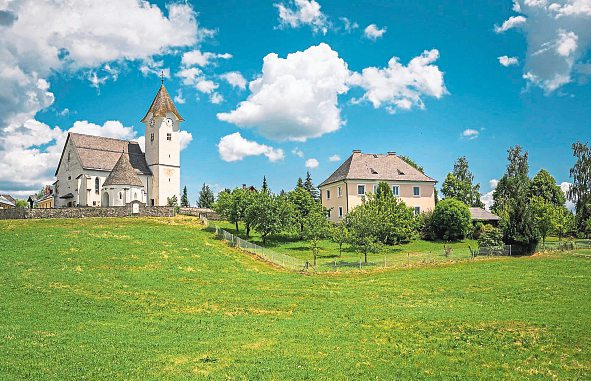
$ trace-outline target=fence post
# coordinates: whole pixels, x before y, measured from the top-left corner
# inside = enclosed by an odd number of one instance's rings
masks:
[[[386,268],[386,254],[384,254],[384,268]]]
[[[512,256],[512,248],[510,244],[509,247],[509,256]]]
[[[362,266],[362,260],[360,255],[359,263],[359,267],[361,270]]]

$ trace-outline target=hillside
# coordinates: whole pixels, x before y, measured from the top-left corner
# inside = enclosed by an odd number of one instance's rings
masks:
[[[586,379],[591,377],[591,337],[587,331],[591,325],[591,263],[587,257],[567,254],[498,259],[412,269],[329,275],[305,275],[279,270],[231,248],[200,227],[195,219],[181,218],[169,219],[111,219],[0,221],[0,379],[143,379],[179,380],[206,376],[212,379],[504,379]]]

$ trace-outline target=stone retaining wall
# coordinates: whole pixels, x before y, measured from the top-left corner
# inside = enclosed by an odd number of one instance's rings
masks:
[[[186,215],[198,217],[204,217],[210,220],[220,220],[219,216],[214,210],[207,208],[181,207],[179,211],[179,214],[184,215]]]
[[[175,217],[175,212],[174,207],[162,207],[138,205],[138,213],[132,213],[132,204],[119,207],[83,207],[61,208],[39,209],[26,209],[22,208],[4,209],[0,209],[0,220],[11,219],[36,219],[59,218],[77,218],[100,217],[119,217],[138,216],[161,217]]]

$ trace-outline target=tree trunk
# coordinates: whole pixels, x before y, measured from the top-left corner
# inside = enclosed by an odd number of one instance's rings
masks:
[[[339,257],[342,257],[342,243],[339,243]]]
[[[315,253],[314,255],[314,266],[316,266],[316,261],[317,257]]]
[[[235,225],[236,233],[239,233],[238,221],[235,221]]]
[[[247,223],[246,226],[246,237],[250,237],[250,224]]]
[[[364,254],[365,259],[365,263],[369,262],[367,260],[367,251],[365,251]]]

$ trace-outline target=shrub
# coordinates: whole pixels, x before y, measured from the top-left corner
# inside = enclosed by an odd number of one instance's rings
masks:
[[[439,202],[435,208],[432,218],[432,223],[438,238],[446,240],[460,240],[465,238],[470,231],[472,225],[471,216],[468,207],[461,201],[452,198],[448,198]]]
[[[504,244],[502,239],[503,235],[501,229],[495,227],[489,224],[487,224],[482,226],[480,233],[480,237],[478,239],[478,243],[479,247],[496,247],[501,246]]]

